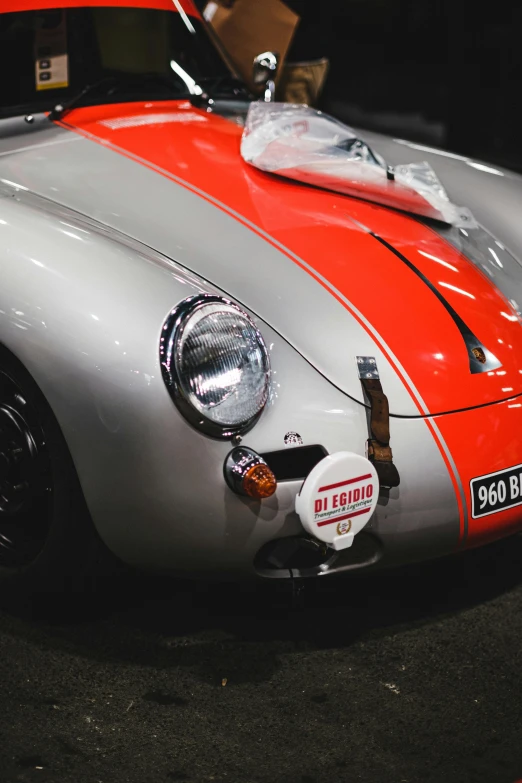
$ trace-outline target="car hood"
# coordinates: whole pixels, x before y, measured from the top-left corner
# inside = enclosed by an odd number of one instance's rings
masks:
[[[236,299],[268,323],[334,384],[362,403],[364,399],[357,373],[356,356],[375,356],[393,415],[438,414],[508,399],[522,393],[522,329],[507,296],[486,273],[431,228],[406,215],[356,199],[283,180],[252,168],[240,158],[241,128],[236,123],[183,102],[158,102],[82,108],[68,113],[55,137],[1,155],[0,176],[4,184],[26,188],[127,234],[174,259]],[[511,272],[510,285],[521,288],[522,276]],[[478,348],[487,360],[483,368],[473,349]]]
[[[519,217],[519,206],[522,195],[522,177],[513,171],[458,154],[402,139],[396,139],[377,133],[362,130],[358,131],[373,150],[380,153],[390,165],[396,165],[427,161],[434,169],[453,203],[466,206],[471,210],[475,218],[493,235],[507,245],[520,261],[522,261],[522,224]]]

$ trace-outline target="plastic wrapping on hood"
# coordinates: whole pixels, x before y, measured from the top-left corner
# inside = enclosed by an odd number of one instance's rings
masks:
[[[252,102],[249,108],[241,143],[241,153],[244,160],[258,169],[319,187],[376,202],[383,205],[431,218],[459,227],[470,227],[476,225],[470,210],[453,205],[436,174],[427,162],[400,165],[392,168],[347,126],[329,116],[307,106],[282,103]]]
[[[469,230],[446,226],[437,226],[437,233],[450,243],[484,273],[504,296],[506,300],[506,308],[500,314],[509,321],[518,321],[522,324],[522,270],[519,262],[503,244],[488,233],[481,225]]]

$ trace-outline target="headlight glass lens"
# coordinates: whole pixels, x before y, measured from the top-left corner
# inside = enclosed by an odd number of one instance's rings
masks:
[[[174,355],[176,375],[182,394],[197,412],[212,422],[224,428],[236,428],[249,422],[261,412],[267,401],[269,390],[270,369],[267,349],[261,335],[250,318],[237,307],[227,302],[215,301],[197,305],[181,323],[175,336]]]

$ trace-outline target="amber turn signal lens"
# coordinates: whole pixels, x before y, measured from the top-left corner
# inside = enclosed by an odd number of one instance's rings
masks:
[[[266,498],[271,496],[275,491],[277,487],[277,481],[275,475],[266,464],[258,464],[248,469],[243,478],[243,490],[249,496],[256,499]]]

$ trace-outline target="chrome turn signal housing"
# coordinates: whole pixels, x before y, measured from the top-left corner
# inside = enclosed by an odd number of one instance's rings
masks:
[[[250,448],[241,446],[233,449],[228,455],[225,461],[224,468],[225,479],[229,487],[237,494],[248,496],[254,499],[263,499],[273,495],[277,487],[277,480],[274,474],[263,458]]]

